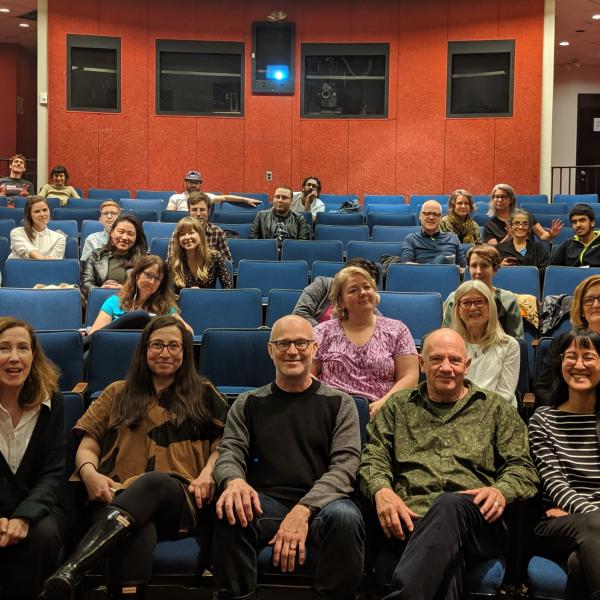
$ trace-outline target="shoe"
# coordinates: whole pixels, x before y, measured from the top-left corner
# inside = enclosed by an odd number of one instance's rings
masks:
[[[106,556],[115,545],[128,536],[134,525],[131,516],[121,509],[113,507],[107,507],[87,532],[69,559],[51,576],[45,581],[43,590],[44,600],[74,600],[76,588],[86,573],[93,565]]]

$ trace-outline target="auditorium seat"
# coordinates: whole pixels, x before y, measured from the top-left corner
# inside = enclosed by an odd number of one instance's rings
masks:
[[[17,226],[21,226],[24,213],[24,208],[12,208],[4,207],[0,206],[0,220],[7,220],[11,219],[15,222]]]
[[[410,264],[391,264],[388,270],[386,285],[386,291],[411,292],[439,292],[444,301],[450,293],[458,287],[460,281],[458,265]]]
[[[76,328],[71,330],[59,330],[37,331],[36,336],[43,348],[46,355],[60,370],[59,387],[61,391],[69,391],[83,381],[83,351],[82,336]]]
[[[80,237],[81,241],[80,247],[81,246],[82,250],[86,239],[90,234],[103,231],[105,226],[100,222],[96,220],[83,220],[81,226],[81,233]]]
[[[583,280],[592,275],[600,275],[600,268],[589,268],[569,267],[552,265],[546,268],[544,281],[543,296],[563,294],[572,295],[576,286]]]
[[[124,379],[141,335],[141,331],[100,329],[91,335],[90,348],[86,370],[86,381],[88,385],[88,397],[93,398],[100,394],[110,383]]]
[[[302,290],[272,289],[269,294],[265,326],[270,327],[280,318],[287,315],[291,315],[296,304],[302,293]]]
[[[258,329],[208,329],[204,332],[199,361],[199,369],[201,374],[211,380],[222,393],[233,396],[245,391],[263,386],[273,381],[275,376],[275,370],[274,365],[268,353],[268,343],[270,335],[270,329],[266,328]]]
[[[403,242],[407,235],[411,233],[417,233],[421,230],[421,226],[394,226],[374,225],[372,233],[372,242]]]
[[[4,274],[4,268],[6,260],[11,251],[10,246],[10,240],[6,237],[0,237],[0,275],[1,273],[3,278]]]
[[[188,211],[184,211],[162,210],[160,217],[160,221],[165,222],[177,223],[183,218],[189,216]]]
[[[254,210],[222,210],[219,208],[215,208],[213,214],[211,221],[221,223],[252,223],[258,211]]]
[[[55,231],[61,231],[69,238],[73,238],[77,239],[79,235],[78,223],[74,220],[50,220],[47,225],[48,229]]]
[[[0,291],[0,314],[14,317],[29,322],[34,330],[76,329],[81,328],[81,299],[80,292],[76,289],[48,290],[19,289],[2,287]],[[44,263],[47,261],[22,261]]]
[[[308,267],[306,261],[269,261],[244,259],[239,262],[237,281],[237,288],[256,288],[260,289],[264,304],[266,304],[270,290],[278,288],[291,289],[304,289],[308,282]]]
[[[92,287],[88,295],[85,313],[84,327],[92,326],[102,306],[106,299],[119,293],[118,289],[96,287]]]
[[[165,260],[167,259],[168,251],[170,242],[170,238],[153,237],[149,239],[149,254],[156,255]]]
[[[436,194],[424,195],[411,195],[409,199],[409,203],[414,213],[418,212],[418,207],[428,200],[434,200],[438,201],[441,205],[447,205],[449,199],[449,195],[445,194]]]
[[[529,294],[535,296],[539,301],[540,297],[540,280],[538,268],[534,266],[518,266],[516,265],[503,267],[496,272],[493,280],[494,286],[511,291],[517,294]],[[467,281],[471,279],[470,271],[466,269],[464,275],[464,280]]]
[[[209,328],[222,328],[226,327],[241,328],[256,328],[261,327],[263,322],[262,311],[262,298],[258,289],[196,289],[186,288],[181,291],[179,302],[181,313],[181,318],[193,328],[195,341],[200,341],[205,330]]]
[[[401,215],[416,214],[409,204],[384,204],[376,203],[365,206],[363,211],[366,216],[372,213],[381,213]]]
[[[363,215],[359,212],[340,213],[332,212],[319,212],[316,216],[315,223],[318,225],[363,225]]]
[[[170,223],[147,221],[143,221],[142,227],[147,240],[149,241],[154,238],[168,238],[170,239],[177,225],[176,223]]]
[[[138,189],[136,192],[136,198],[141,199],[161,199],[165,200],[165,206],[171,196],[177,193],[175,190],[151,190]]]
[[[50,210],[51,216],[54,209],[60,207],[60,199],[55,197],[47,197],[46,202]],[[14,206],[17,208],[24,208],[27,202],[28,197],[16,196],[14,199]]]
[[[227,231],[234,232],[238,234],[239,238],[245,239],[249,239],[251,224],[249,223],[213,223],[223,229],[227,235]]]
[[[161,212],[159,210],[143,209],[121,209],[121,215],[129,214],[134,216],[138,219],[140,223],[149,222],[156,222],[160,220],[160,216]]]
[[[99,208],[72,208],[68,207],[66,208],[57,208],[53,213],[53,218],[56,220],[73,220],[77,221],[79,230],[81,230],[82,222],[85,220],[99,220]]]
[[[541,556],[533,556],[530,560],[527,566],[527,579],[526,583],[530,597],[534,600],[562,600],[566,597],[565,595],[567,583],[567,565]]]
[[[416,226],[416,216],[411,213],[400,213],[376,212],[368,212],[366,223],[372,235],[374,225],[375,226]]]
[[[380,263],[382,255],[400,256],[402,249],[402,242],[373,242],[353,241],[348,243],[347,260],[358,257]]]
[[[378,308],[383,315],[390,318],[401,320],[409,329],[416,345],[420,346],[423,337],[429,332],[441,327],[442,319],[442,304],[443,300],[440,294],[436,292],[423,293],[391,292],[380,292],[381,301]]]
[[[534,203],[539,205],[548,204],[548,196],[545,194],[516,194],[516,198],[517,206],[523,207],[523,204],[530,204]]]
[[[556,194],[553,199],[553,203],[559,203],[563,202],[571,206],[578,203],[593,204],[598,203],[598,194],[593,193],[591,194]]]
[[[349,241],[369,241],[369,228],[365,225],[348,226],[340,225],[317,225],[315,229],[315,240],[339,240],[343,242],[344,251],[346,251]]]
[[[131,209],[136,210],[156,210],[160,214],[166,207],[166,201],[160,198],[150,199],[135,199],[122,198],[118,201],[122,209],[127,210]]]
[[[130,198],[132,193],[127,189],[101,188],[90,188],[88,192],[88,197],[96,199],[111,199],[117,201],[121,198]]]
[[[67,259],[47,261],[43,260],[11,259],[6,261],[5,268],[5,273],[3,285],[6,287],[21,288],[33,288],[36,284],[53,285],[57,285],[61,283],[65,283],[73,285],[79,285],[80,273],[79,274],[80,266],[78,259]]]
[[[16,226],[14,219],[0,219],[0,237],[8,238],[9,240],[11,230]]]
[[[520,208],[529,212],[535,216],[542,214],[559,214],[564,215],[563,219],[566,218],[568,211],[568,205],[565,203],[554,203],[550,204],[525,202],[519,205]]]
[[[343,260],[343,245],[341,241],[337,240],[302,240],[284,239],[281,258],[282,261],[297,260],[306,260],[310,274],[314,261],[318,260],[322,261],[339,262]]]
[[[69,198],[67,202],[66,208],[75,209],[95,209],[99,210],[101,206],[106,200],[104,199],[82,198]],[[114,200],[116,203],[118,199],[115,198]]]
[[[273,239],[232,239],[227,240],[232,257],[234,270],[237,271],[240,260],[244,259],[261,260],[276,261],[278,257],[277,250],[277,242]]]

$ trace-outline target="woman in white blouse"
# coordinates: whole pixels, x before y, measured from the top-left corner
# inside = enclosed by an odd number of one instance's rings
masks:
[[[46,199],[40,196],[29,196],[24,209],[23,227],[14,228],[10,233],[11,243],[11,252],[7,259],[18,258],[22,259],[51,260],[64,258],[66,243],[66,237],[63,233],[48,229],[47,225],[50,219],[50,211]]]
[[[478,386],[497,393],[504,397],[516,406],[516,392],[520,367],[520,350],[518,342],[504,332],[499,324],[495,300],[488,286],[478,280],[471,280],[460,285],[454,296],[451,325],[466,341],[468,354],[471,361],[467,378]]]

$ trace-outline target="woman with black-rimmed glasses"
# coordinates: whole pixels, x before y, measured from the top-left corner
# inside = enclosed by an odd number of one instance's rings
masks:
[[[560,367],[556,374],[551,399],[551,405],[538,408],[529,421],[530,448],[543,486],[543,517],[534,530],[540,545],[538,552],[555,559],[568,562],[567,600],[587,598],[600,599],[600,477],[600,427],[598,417],[600,406],[598,399],[600,379],[600,335],[585,329],[575,329],[562,336],[559,349]],[[577,564],[577,575],[570,569]]]
[[[63,600],[74,598],[76,587],[87,571],[102,558],[108,558],[108,598],[120,598],[124,587],[142,587],[151,578],[154,546],[158,540],[185,537],[208,523],[209,516],[206,506],[211,502],[215,489],[213,470],[227,412],[227,404],[211,383],[199,375],[195,367],[191,334],[185,328],[181,321],[171,316],[155,318],[144,330],[125,380],[113,383],[92,404],[73,429],[81,438],[76,457],[77,471],[96,510],[93,524],[66,562],[44,585],[46,598]]]

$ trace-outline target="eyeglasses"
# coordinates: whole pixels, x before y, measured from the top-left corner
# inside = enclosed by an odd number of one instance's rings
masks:
[[[464,299],[459,301],[460,308],[467,309],[474,306],[479,309],[484,307],[488,302],[484,299],[478,299],[472,300]]]
[[[599,304],[600,302],[600,296],[596,296],[592,295],[593,296],[588,296],[584,297],[582,302],[584,306],[593,306],[593,305],[597,300]]]
[[[509,198],[509,196],[507,195],[493,195],[493,199],[501,200],[505,200]]]
[[[274,194],[274,199],[283,199],[290,200],[292,199],[291,196],[290,196],[279,194],[275,195]]]
[[[420,214],[425,217],[437,218],[441,217],[441,213],[439,213],[431,211],[421,211],[421,213]]]
[[[162,276],[156,275],[153,274],[148,271],[142,271],[141,275],[148,281],[151,282],[156,282],[158,283],[162,282]]]
[[[299,339],[295,340],[272,340],[268,342],[272,344],[279,350],[282,351],[287,351],[292,344],[294,345],[297,350],[302,351],[306,350],[310,343],[314,341],[314,339]]]
[[[510,223],[512,227],[519,227],[528,228],[530,225],[529,221],[514,221]]]
[[[179,342],[174,342],[164,343],[160,341],[149,341],[147,344],[148,350],[152,352],[157,354],[161,353],[166,348],[170,354],[177,354],[181,353],[183,348],[183,344]]]
[[[100,212],[101,216],[110,217],[115,217],[119,215],[119,212],[115,211],[107,211],[103,212]]]
[[[588,353],[581,355],[574,353],[568,352],[560,355],[562,361],[565,366],[574,366],[580,358],[586,367],[591,367],[595,365],[600,357],[596,354]]]

